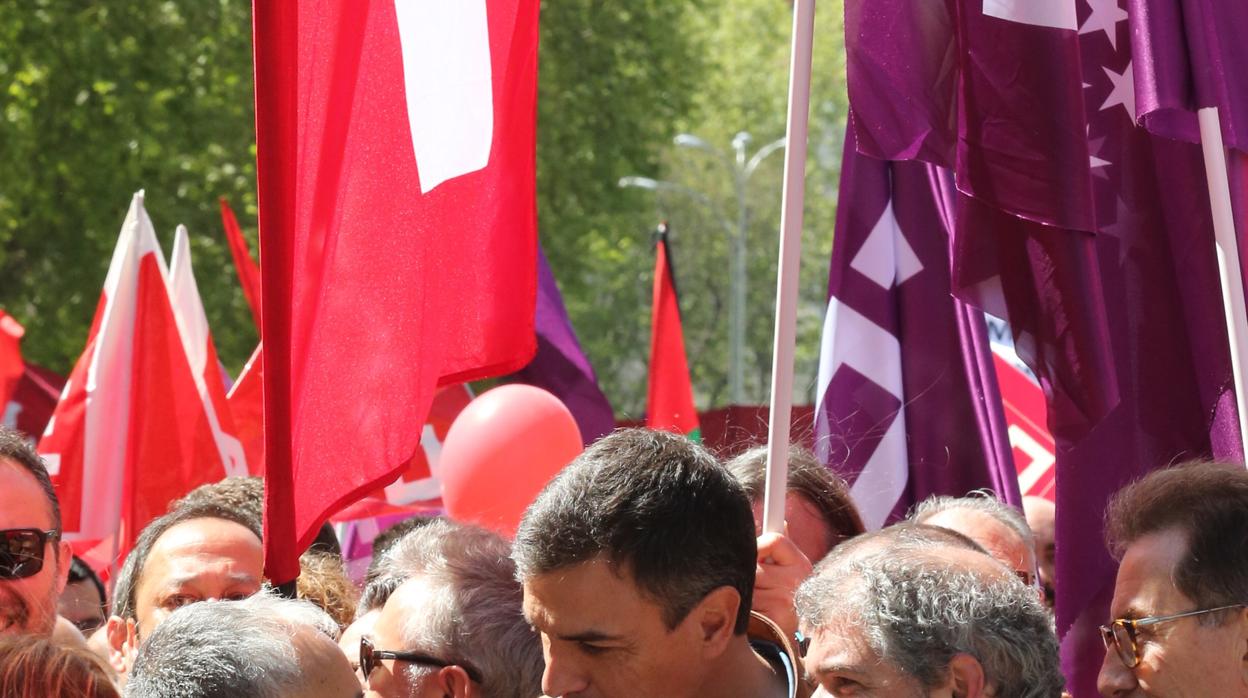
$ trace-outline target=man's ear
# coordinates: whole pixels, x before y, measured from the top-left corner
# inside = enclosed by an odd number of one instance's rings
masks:
[[[979,698],[985,695],[986,680],[982,666],[973,656],[963,653],[959,653],[954,656],[950,662],[948,670],[952,691],[952,695],[956,698]]]
[[[72,549],[69,543],[60,539],[55,547],[58,578],[56,582],[58,595],[63,592],[67,583],[73,556]]]
[[[737,590],[728,586],[721,586],[712,591],[695,606],[686,620],[694,622],[694,629],[704,649],[704,655],[708,657],[716,657],[723,653],[735,634],[735,625],[738,611],[741,604],[741,597]]]
[[[113,614],[108,620],[106,626],[106,636],[109,648],[108,660],[113,669],[119,673],[123,673],[127,670],[124,648],[127,638],[127,625],[125,620]]]
[[[441,668],[437,674],[437,685],[444,698],[467,698],[480,695],[479,691],[475,690],[473,683],[463,668],[456,665]]]

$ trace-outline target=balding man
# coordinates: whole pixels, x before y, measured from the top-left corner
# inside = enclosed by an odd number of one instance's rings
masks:
[[[184,505],[153,521],[143,530],[120,572],[114,592],[114,611],[108,622],[108,638],[111,649],[110,662],[119,673],[126,673],[136,645],[177,609],[192,603],[208,600],[239,600],[252,595],[261,589],[263,561],[260,531],[255,529],[251,520],[232,509],[206,502]]]
[[[993,497],[976,495],[963,497],[933,496],[918,504],[909,519],[916,523],[943,527],[965,535],[984,548],[989,554],[1014,571],[1017,576],[1031,587],[1037,585],[1034,537],[1021,511]]]
[[[71,553],[69,545],[61,540],[60,509],[49,475],[41,459],[19,433],[0,425],[0,634],[25,634],[50,635],[56,625],[58,598],[65,586],[70,567]]]
[[[1055,506],[1053,502],[1041,497],[1027,496],[1023,500],[1023,508],[1026,520],[1034,535],[1034,548],[1038,564],[1039,580],[1044,590],[1046,602],[1051,608],[1055,600],[1055,562],[1056,554],[1055,531]]]

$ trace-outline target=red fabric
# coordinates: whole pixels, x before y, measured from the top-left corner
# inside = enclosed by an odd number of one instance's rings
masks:
[[[533,321],[536,288],[535,133],[538,0],[488,0],[488,54],[493,121],[485,167],[452,177],[423,191],[407,106],[403,55],[394,3],[272,1],[253,3],[265,367],[266,573],[274,582],[288,582],[298,574],[298,557],[330,514],[396,477],[419,447],[422,426],[437,386],[507,373],[523,367],[535,352]],[[463,9],[419,4],[406,8],[415,12]],[[453,60],[439,69],[460,70]]]
[[[169,295],[167,271],[140,196],[136,196],[113,258],[91,335],[39,445],[61,504],[64,529],[71,539],[105,540],[114,559],[122,559],[144,525],[167,510],[168,503],[200,485],[225,477],[224,453],[206,411],[214,405],[200,396]]]
[[[6,405],[14,393],[25,369],[20,350],[20,341],[25,329],[11,316],[0,308],[0,406]]]
[[[262,305],[260,269],[252,256],[247,242],[242,233],[234,213],[225,198],[219,198],[223,225],[237,274],[244,294],[258,330],[261,326],[261,309]]]
[[[756,446],[767,444],[770,410],[769,405],[731,405],[698,413],[698,420],[702,437],[702,445],[721,459],[728,459]],[[813,405],[796,405],[791,408],[790,441],[809,449],[813,449]],[[646,426],[642,420],[624,420],[616,423],[616,428],[632,428]]]
[[[1055,496],[1055,478],[1056,444],[1046,425],[1047,409],[1043,391],[1037,383],[1018,368],[994,353],[994,367],[998,377],[1004,412],[1006,418],[1012,452],[1022,494],[1043,497],[1053,502]]]
[[[250,474],[256,476],[264,476],[263,403],[263,353],[261,344],[254,352],[228,393],[227,399],[236,434],[243,446]]]
[[[664,430],[689,435],[698,430],[699,426],[690,377],[676,292],[670,265],[670,256],[666,239],[661,237],[656,246],[656,261],[653,285],[652,326],[646,426],[653,429]]]
[[[66,379],[50,371],[31,364],[26,364],[24,373],[17,383],[11,398],[3,410],[5,423],[11,425],[34,441],[44,432],[57,404],[61,389]]]

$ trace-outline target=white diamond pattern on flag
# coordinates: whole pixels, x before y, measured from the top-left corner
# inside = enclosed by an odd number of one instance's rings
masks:
[[[398,22],[408,114],[422,193],[428,193],[443,182],[484,168],[489,160],[493,136],[494,118],[492,73],[486,0],[456,0],[452,2],[428,2],[424,0],[396,0],[395,7]]]
[[[823,329],[817,385],[817,400],[822,404],[837,373],[845,368],[870,381],[896,399],[898,405],[903,403],[902,361],[900,342],[893,333],[842,302],[834,296],[829,301]],[[908,480],[908,465],[904,411],[898,409],[851,487],[851,494],[868,528],[873,530],[883,526],[904,491]],[[900,229],[890,200],[853,258],[850,267],[887,291],[905,282],[924,268]],[[823,409],[821,404],[816,406],[817,413]]]

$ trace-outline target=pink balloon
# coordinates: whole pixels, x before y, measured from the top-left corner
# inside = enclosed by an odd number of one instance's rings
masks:
[[[475,399],[458,415],[445,438],[439,460],[443,502],[451,518],[477,524],[512,538],[524,511],[542,489],[557,473],[583,450],[583,443],[575,420],[565,405],[551,393],[529,385],[510,384],[491,389]]]

